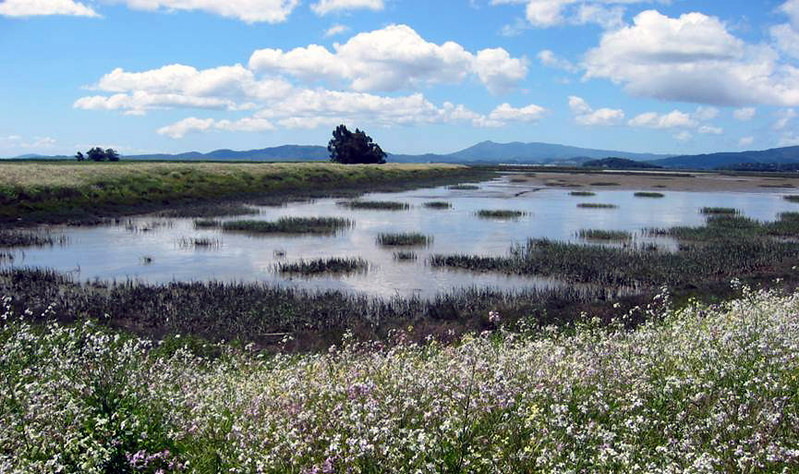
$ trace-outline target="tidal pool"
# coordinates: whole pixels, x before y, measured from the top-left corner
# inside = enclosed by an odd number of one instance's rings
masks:
[[[274,220],[284,216],[311,217],[344,217],[356,222],[353,227],[333,236],[252,235],[194,228],[193,219],[144,216],[129,219],[129,225],[111,225],[85,228],[53,227],[50,231],[67,235],[68,245],[14,251],[15,258],[0,265],[19,267],[44,267],[73,274],[77,280],[134,280],[153,283],[212,280],[272,283],[301,289],[353,291],[383,297],[416,295],[426,297],[464,287],[487,287],[504,290],[551,287],[564,284],[554,279],[519,277],[431,268],[426,261],[430,254],[505,255],[512,245],[524,243],[530,237],[582,242],[575,234],[581,229],[625,230],[634,233],[634,243],[649,242],[668,249],[675,245],[670,239],[644,237],[639,231],[644,228],[704,224],[701,207],[734,207],[745,216],[762,220],[775,220],[780,212],[799,210],[799,205],[784,200],[780,190],[757,192],[684,192],[664,190],[665,198],[634,198],[634,190],[593,189],[595,196],[570,196],[570,189],[538,187],[513,181],[510,175],[480,184],[478,190],[455,190],[442,187],[395,193],[366,194],[362,200],[400,201],[409,204],[410,209],[397,211],[352,209],[338,205],[339,199],[321,199],[310,202],[294,202],[281,207],[258,207],[261,214],[227,219]],[[276,263],[333,257],[360,257],[370,262],[367,273],[305,278],[277,273]],[[417,232],[433,238],[428,246],[404,248],[385,248],[376,243],[379,233]],[[482,209],[523,211],[524,215],[516,219],[484,219],[475,214]],[[186,239],[203,238],[218,243],[207,248],[186,246]],[[429,209],[422,204],[429,201],[449,201],[451,209]],[[414,251],[416,260],[395,261],[394,251]],[[578,203],[607,203],[618,207],[610,209],[578,208]]]

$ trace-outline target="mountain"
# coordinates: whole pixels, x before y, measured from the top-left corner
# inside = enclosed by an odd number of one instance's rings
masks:
[[[177,154],[154,154],[125,156],[124,159],[141,160],[198,160],[221,161],[229,160],[234,161],[305,161],[328,160],[329,156],[326,148],[321,146],[287,145],[275,147],[243,151],[237,151],[226,149],[220,149],[208,153],[192,152]]]
[[[730,152],[694,155],[685,155],[649,161],[650,163],[664,167],[671,168],[710,169],[735,167],[742,164],[762,164],[785,165],[799,163],[799,146],[770,149],[761,151]]]
[[[512,142],[503,144],[490,141],[484,141],[463,150],[444,155],[393,155],[394,161],[419,161],[421,157],[426,161],[469,163],[531,163],[548,164],[552,163],[567,164],[580,164],[589,160],[616,157],[640,161],[663,159],[670,155],[663,155],[592,149],[561,145],[535,142],[531,143]]]

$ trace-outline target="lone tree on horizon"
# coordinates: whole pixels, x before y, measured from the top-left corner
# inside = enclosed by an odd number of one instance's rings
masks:
[[[386,162],[386,153],[364,132],[356,128],[355,132],[349,131],[346,126],[342,124],[337,127],[333,132],[333,137],[330,141],[327,148],[330,155],[331,161],[344,164],[382,164]]]
[[[109,161],[113,162],[120,161],[120,156],[118,152],[111,148],[104,150],[100,147],[95,147],[87,151],[86,156],[80,151],[76,153],[75,157],[77,161],[85,161],[86,159],[97,162],[105,161]]]

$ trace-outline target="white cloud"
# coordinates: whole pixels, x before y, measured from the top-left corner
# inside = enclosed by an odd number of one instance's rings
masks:
[[[383,0],[321,0],[311,6],[311,8],[316,14],[322,16],[334,12],[358,9],[368,9],[374,11],[379,11],[384,8],[384,4]]]
[[[773,129],[778,131],[783,130],[797,117],[797,112],[793,109],[784,109],[777,112],[777,121],[773,125]]]
[[[234,110],[253,108],[252,101],[270,100],[285,96],[291,89],[291,85],[280,79],[257,79],[252,72],[240,65],[226,66],[202,70],[198,70],[190,66],[174,64],[155,69],[141,72],[127,72],[120,68],[115,69],[102,77],[92,88],[100,91],[117,93],[109,96],[96,95],[79,98],[74,104],[75,108],[94,110],[123,110],[130,114],[141,115],[152,109],[164,108],[187,107]]]
[[[785,54],[794,58],[799,58],[799,32],[789,24],[782,24],[780,25],[776,25],[770,28],[770,33],[776,44],[776,47]]]
[[[588,103],[580,97],[576,96],[570,96],[568,102],[576,123],[586,126],[611,126],[619,123],[625,118],[625,113],[620,109],[603,108],[596,110],[590,107]]]
[[[799,0],[788,0],[779,7],[780,11],[788,16],[790,20],[792,25],[797,29],[799,29]]]
[[[686,131],[682,131],[675,135],[674,134],[674,138],[680,141],[686,141],[690,140],[694,137],[693,136],[690,132]]]
[[[701,121],[705,121],[714,119],[718,117],[720,110],[714,107],[699,106],[694,113],[693,117]]]
[[[779,145],[780,147],[799,146],[799,135],[789,133],[784,135],[780,138]]]
[[[762,45],[750,45],[730,34],[724,24],[717,18],[698,13],[689,13],[676,18],[670,18],[650,9],[635,16],[633,25],[604,34],[598,47],[588,51],[585,57],[586,78],[606,78],[625,87],[633,95],[668,100],[720,105],[766,104],[773,105],[799,105],[799,69],[779,62],[779,55],[772,48]]]
[[[164,10],[169,11],[202,11],[224,17],[237,19],[249,23],[265,22],[270,23],[277,23],[284,22],[299,3],[299,0],[107,0],[113,3],[123,3],[132,9],[152,11]]]
[[[737,120],[742,121],[748,121],[754,118],[756,114],[756,109],[753,107],[747,107],[743,108],[736,109],[733,113],[733,117]]]
[[[670,3],[670,0],[492,0],[491,5],[508,4],[526,4],[525,11],[526,18],[530,25],[539,28],[545,28],[568,24],[575,25],[596,24],[607,29],[616,28],[622,25],[625,11],[624,4],[650,3]]]
[[[165,135],[175,139],[184,137],[186,134],[194,132],[202,132],[212,130],[253,132],[270,131],[276,128],[271,122],[265,119],[248,117],[234,121],[226,120],[202,119],[190,117],[156,130],[158,134]]]
[[[660,115],[654,112],[644,113],[639,115],[628,121],[628,125],[632,127],[639,127],[657,129],[688,128],[694,128],[698,126],[697,121],[689,114],[676,110],[669,113]]]
[[[391,25],[382,29],[356,35],[344,44],[336,44],[332,52],[320,45],[312,45],[287,51],[276,49],[264,49],[255,51],[250,58],[249,67],[254,71],[278,74],[289,74],[308,81],[323,79],[347,82],[354,91],[392,91],[417,88],[421,86],[440,83],[460,83],[470,74],[475,74],[491,92],[505,91],[527,75],[527,65],[525,59],[513,58],[503,49],[485,49],[474,54],[467,51],[459,44],[450,41],[440,45],[426,41],[407,25]]]
[[[570,73],[575,73],[579,71],[579,68],[571,62],[565,59],[558,57],[552,50],[543,50],[538,53],[537,57],[543,66],[563,70]]]
[[[541,120],[547,112],[546,108],[533,104],[519,108],[515,108],[506,102],[497,107],[490,113],[488,118],[493,121],[502,122],[535,122]]]
[[[743,137],[739,140],[738,144],[740,147],[744,147],[751,146],[754,142],[754,137],[750,136],[746,136],[748,137]]]
[[[324,36],[329,37],[341,34],[348,32],[351,29],[347,26],[339,24],[334,24],[330,28],[326,30]]]
[[[698,133],[703,134],[707,134],[720,135],[724,133],[724,132],[723,128],[707,125],[701,125],[697,130]]]
[[[35,16],[58,15],[93,17],[99,17],[99,14],[90,7],[85,4],[71,0],[6,0],[0,3],[0,16],[19,17]]]

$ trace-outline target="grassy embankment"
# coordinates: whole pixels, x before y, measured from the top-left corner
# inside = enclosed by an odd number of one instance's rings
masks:
[[[0,222],[60,222],[72,220],[83,221],[128,213],[158,210],[166,206],[224,199],[261,197],[278,198],[332,194],[338,192],[372,190],[380,187],[393,188],[430,183],[453,183],[484,172],[457,165],[392,164],[382,165],[340,165],[329,163],[151,163],[131,162],[109,163],[57,163],[0,163]]]
[[[92,325],[34,327],[6,309],[0,331],[0,435],[0,467],[11,472],[117,473],[246,472],[281,473],[363,472],[450,472],[499,473],[621,472],[770,473],[799,471],[799,294],[755,293],[742,289],[737,300],[711,307],[693,304],[675,312],[664,297],[642,311],[649,322],[632,331],[623,327],[627,314],[617,313],[617,321],[603,328],[587,318],[570,331],[504,332],[502,314],[490,315],[495,332],[465,337],[452,344],[409,344],[409,333],[397,332],[391,344],[349,342],[319,354],[262,356],[239,346],[199,346],[190,339],[174,337],[156,346],[148,341],[114,335]]]

